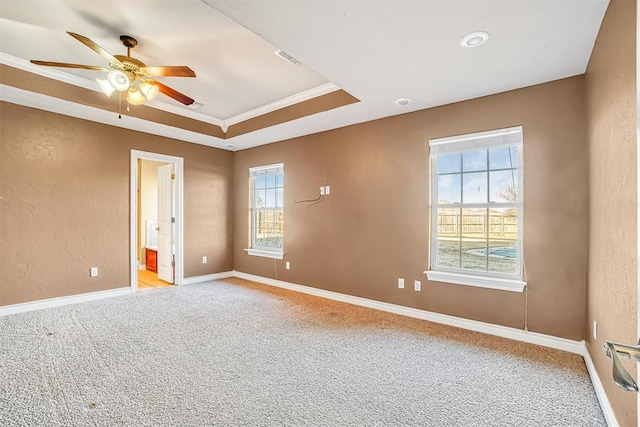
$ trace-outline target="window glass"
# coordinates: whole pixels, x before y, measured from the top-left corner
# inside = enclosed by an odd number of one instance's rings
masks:
[[[283,248],[284,188],[284,171],[283,164],[277,164],[260,167],[251,168],[250,173],[252,197],[252,203],[251,210],[252,214],[251,243],[251,249],[278,253],[282,253]]]
[[[501,131],[493,131],[479,136],[475,141],[472,135],[436,141],[432,148],[433,165],[437,165],[433,172],[432,205],[433,209],[432,232],[432,252],[431,271],[459,272],[466,275],[522,279],[522,225],[520,219],[522,212],[522,197],[520,160],[522,140],[520,127]]]

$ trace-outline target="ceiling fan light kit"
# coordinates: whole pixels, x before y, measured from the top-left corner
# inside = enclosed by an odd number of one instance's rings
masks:
[[[131,86],[128,91],[127,96],[127,100],[129,104],[134,105],[140,105],[144,104],[147,99],[146,98],[136,87],[132,86]]]
[[[121,92],[125,91],[129,89],[131,83],[129,77],[122,71],[115,70],[109,72],[107,76],[108,83],[116,90]]]
[[[148,101],[153,101],[151,100],[155,99],[159,92],[159,87],[156,85],[152,83],[148,82],[145,81],[139,85],[139,89],[140,91],[145,97]]]
[[[98,84],[100,88],[105,95],[110,96],[115,90],[115,88],[111,85],[107,79],[95,79]]]
[[[196,77],[195,73],[187,66],[170,66],[148,67],[142,62],[130,56],[131,49],[138,45],[137,40],[131,36],[121,35],[120,40],[127,49],[127,55],[112,55],[87,37],[71,32],[66,32],[71,36],[93,50],[109,62],[109,68],[96,66],[33,60],[30,62],[39,65],[67,68],[74,68],[103,71],[107,71],[106,79],[97,77],[96,81],[100,89],[105,95],[110,96],[117,90],[123,95],[126,91],[128,103],[132,105],[141,105],[148,101],[152,101],[160,92],[187,106],[196,102],[189,97],[153,79],[153,77]]]

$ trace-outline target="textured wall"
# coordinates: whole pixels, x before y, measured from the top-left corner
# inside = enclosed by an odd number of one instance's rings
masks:
[[[587,212],[587,157],[584,115],[584,78],[576,77],[511,92],[380,120],[237,152],[235,160],[235,270],[270,277],[277,275],[282,280],[393,303],[518,328],[525,328],[525,294],[431,282],[422,273],[427,267],[429,239],[429,184],[428,139],[519,125],[524,129],[524,224],[525,242],[524,253],[529,281],[529,328],[534,331],[577,340],[583,339],[586,314]],[[249,256],[244,250],[249,242],[248,167],[284,161],[285,173],[285,258],[281,261]],[[332,193],[319,204],[295,204],[295,200],[314,198],[325,181]],[[424,283],[422,292],[413,292],[412,285],[416,278]],[[397,277],[404,277],[408,285],[403,291],[397,288]],[[285,261],[291,261],[291,270],[284,270]]]
[[[185,277],[231,270],[233,266],[232,218],[229,214],[233,195],[233,153],[211,148],[99,124],[6,103],[0,103],[0,216],[0,306],[49,298],[129,286],[129,200],[130,150],[136,149],[184,157],[185,221]],[[99,266],[100,275],[94,278],[89,278],[89,267]],[[209,264],[201,264],[202,255],[208,255]]]
[[[587,336],[588,348],[619,422],[624,426],[637,426],[636,396],[617,387],[612,380],[611,362],[603,353],[602,344],[605,339],[632,344],[637,341],[637,237],[636,94],[636,1],[612,0],[606,14],[586,74],[590,176],[589,278]],[[593,339],[591,329],[594,319],[598,322],[597,340]],[[635,373],[637,363],[625,363],[629,370]]]

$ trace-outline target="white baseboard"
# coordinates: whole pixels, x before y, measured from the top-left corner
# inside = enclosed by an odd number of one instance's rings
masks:
[[[583,347],[583,355],[588,372],[606,421],[608,426],[613,427],[619,426],[616,418],[598,374],[587,347],[585,343]]]
[[[0,307],[0,317],[7,315],[50,308],[54,307],[91,301],[118,296],[130,294],[133,290],[129,287],[124,287],[115,289],[94,292],[48,299]]]
[[[72,304],[125,295],[132,293],[132,287],[124,287],[115,289],[54,298],[5,306],[0,307],[0,317],[12,314],[38,310]],[[182,285],[186,285],[216,280],[233,277],[233,271],[218,273],[193,277],[183,279]]]
[[[253,281],[264,284],[351,304],[370,308],[447,325],[534,344],[582,355],[584,346],[583,341],[576,341],[528,331],[477,321],[462,318],[378,301],[296,284],[241,272],[233,271],[233,276],[239,278]]]
[[[183,278],[182,285],[187,285],[205,282],[223,279],[233,277],[234,273],[233,271],[226,271],[228,272],[223,272],[205,275],[186,278]]]
[[[576,341],[468,319],[412,308],[316,288],[245,273],[234,270],[206,275],[184,278],[182,284],[187,285],[234,277],[324,298],[401,315],[511,339],[543,346],[582,355],[608,426],[613,427],[618,426],[616,418],[584,341]],[[115,289],[48,299],[0,307],[0,317],[13,314],[125,295],[132,293],[132,287],[124,287]]]
[[[608,426],[613,427],[619,426],[614,413],[595,368],[584,341],[576,341],[528,331],[431,312],[368,299],[301,285],[236,271],[233,271],[233,276],[239,278],[320,297],[397,314],[493,335],[565,351],[583,356],[594,388]]]

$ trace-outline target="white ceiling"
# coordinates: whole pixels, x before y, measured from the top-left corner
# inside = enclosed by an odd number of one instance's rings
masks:
[[[125,54],[118,35],[129,34],[140,42],[131,55],[150,65],[187,65],[196,72],[197,78],[162,78],[163,82],[206,105],[195,112],[164,97],[149,104],[214,123],[239,115],[331,82],[361,100],[361,102],[224,140],[204,135],[185,135],[184,139],[219,147],[232,143],[236,150],[361,122],[515,89],[584,73],[607,5],[608,0],[465,0],[382,0],[378,1],[356,0],[125,0],[0,0],[0,52],[15,58],[104,65],[104,60],[64,32],[71,31],[87,36],[113,54]],[[465,34],[482,30],[492,34],[488,44],[472,49],[461,48],[459,42]],[[296,68],[272,54],[278,47],[304,63]],[[92,86],[97,72],[73,71]],[[406,107],[396,106],[393,101],[404,96],[415,101]]]

